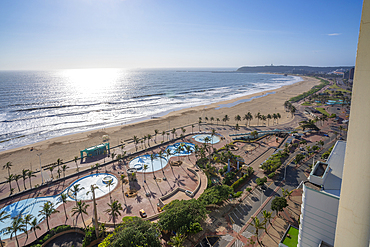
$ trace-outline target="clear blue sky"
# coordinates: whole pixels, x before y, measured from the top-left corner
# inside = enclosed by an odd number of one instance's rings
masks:
[[[182,67],[239,67],[245,65],[304,65],[319,66],[354,65],[356,53],[362,6],[362,0],[312,0],[308,1],[292,0],[241,0],[235,1],[171,0],[10,0],[2,0],[0,4],[0,70],[15,69],[39,69],[92,68],[159,68]]]

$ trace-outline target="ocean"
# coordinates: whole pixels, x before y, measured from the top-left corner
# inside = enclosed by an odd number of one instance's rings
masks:
[[[234,73],[229,69],[222,69],[209,71],[169,69],[143,70],[109,69],[76,69],[72,70],[38,71],[0,71],[0,150],[6,150],[34,143],[55,137],[96,129],[125,124],[164,115],[170,111],[232,99],[267,90],[275,89],[303,80],[299,77],[268,74]]]

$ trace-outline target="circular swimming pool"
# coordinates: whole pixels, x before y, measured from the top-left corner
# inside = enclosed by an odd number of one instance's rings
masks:
[[[131,168],[135,168],[139,172],[145,172],[147,173],[159,170],[166,166],[169,159],[174,156],[182,156],[191,155],[195,149],[195,145],[191,143],[179,142],[181,143],[176,143],[167,147],[164,153],[160,159],[159,154],[154,154],[154,159],[152,160],[150,154],[139,156],[130,161],[129,166]],[[146,167],[146,169],[143,168]]]
[[[194,140],[200,143],[205,143],[205,140],[208,136],[209,141],[207,143],[211,144],[215,144],[219,142],[220,142],[221,138],[217,135],[213,135],[213,136],[210,134],[198,134],[200,135],[196,135],[192,137]]]

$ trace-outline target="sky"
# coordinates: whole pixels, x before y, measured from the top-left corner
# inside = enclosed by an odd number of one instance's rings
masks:
[[[0,70],[38,70],[92,68],[236,68],[244,66],[271,65],[346,66],[353,66],[355,62],[362,7],[362,0],[312,0],[308,1],[292,0],[222,0],[97,0],[2,0],[0,4]]]

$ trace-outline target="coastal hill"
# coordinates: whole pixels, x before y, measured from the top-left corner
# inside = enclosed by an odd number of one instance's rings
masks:
[[[329,67],[321,67],[299,66],[275,66],[271,65],[269,66],[244,66],[237,69],[237,72],[254,73],[280,73],[301,74],[324,74],[329,73],[335,71],[346,71],[352,68],[353,68],[353,66],[349,66]]]

